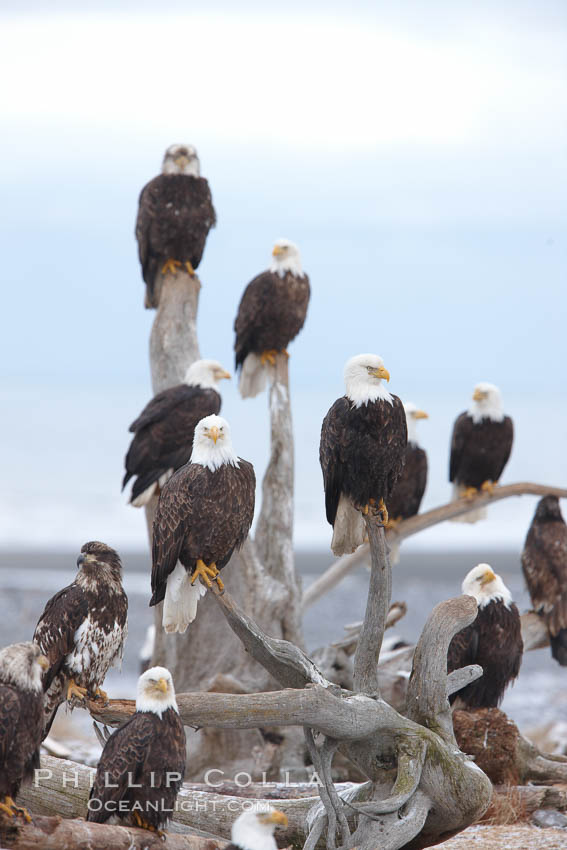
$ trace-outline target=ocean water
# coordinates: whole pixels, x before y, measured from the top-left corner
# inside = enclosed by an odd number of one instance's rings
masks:
[[[409,642],[416,642],[434,605],[443,600],[458,595],[463,577],[479,561],[488,561],[506,582],[522,612],[531,606],[523,584],[518,551],[504,551],[496,550],[402,552],[402,559],[393,572],[393,599],[407,602],[408,614],[395,626],[395,633]],[[36,623],[48,598],[74,579],[76,552],[45,553],[0,551],[0,645],[31,638]],[[567,713],[567,669],[559,666],[551,657],[549,648],[525,654],[519,679],[507,692],[502,707],[523,731],[564,720]],[[148,626],[153,620],[153,612],[148,608],[150,564],[148,553],[125,551],[123,555],[125,587],[129,597],[129,631],[122,671],[110,671],[105,688],[112,697],[134,697],[139,665],[138,655]],[[362,619],[364,615],[369,573],[362,565],[329,593],[307,610],[304,620],[304,632],[308,652],[342,637],[344,626]],[[297,563],[304,587],[308,586],[333,560],[323,550],[298,552]]]

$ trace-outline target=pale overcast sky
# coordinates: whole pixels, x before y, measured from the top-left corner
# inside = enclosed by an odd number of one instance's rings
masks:
[[[421,432],[432,453],[431,504],[447,496],[446,455],[452,417],[466,406],[472,385],[480,379],[499,383],[509,408],[521,413],[512,476],[564,481],[565,429],[565,320],[567,177],[567,7],[561,2],[401,2],[394,3],[312,4],[218,3],[117,3],[77,4],[4,3],[0,15],[0,212],[4,320],[0,348],[6,410],[0,429],[8,472],[2,532],[7,543],[23,542],[22,517],[36,509],[40,541],[70,543],[68,516],[86,537],[116,536],[130,545],[143,538],[142,517],[124,507],[116,491],[129,423],[149,396],[147,341],[153,315],[142,309],[143,292],[133,235],[138,191],[158,172],[165,147],[176,140],[197,145],[219,217],[199,271],[203,284],[199,316],[200,351],[232,367],[232,323],[243,286],[268,263],[272,240],[285,235],[298,243],[314,290],[307,325],[291,350],[298,452],[298,504],[309,519],[301,540],[326,539],[317,448],[321,417],[341,390],[345,358],[364,349],[381,353],[392,375],[391,390],[434,410]],[[265,399],[245,405],[232,387],[225,392],[225,414],[235,425],[239,451],[263,469],[267,429]],[[542,446],[540,410],[555,417]],[[527,503],[520,516],[524,525],[534,505]],[[86,533],[94,515],[99,526]]]

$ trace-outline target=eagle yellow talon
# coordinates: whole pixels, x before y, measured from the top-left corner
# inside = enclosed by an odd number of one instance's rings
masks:
[[[478,494],[477,488],[473,487],[468,487],[463,490],[461,494],[461,498],[468,500],[474,499]]]
[[[196,273],[190,261],[186,261],[185,263],[185,267],[188,273],[191,277],[194,277]]]
[[[181,266],[181,262],[172,258],[169,258],[162,267],[161,271],[162,275],[171,274],[174,276],[176,275],[177,271]]]
[[[73,679],[70,679],[67,690],[67,695],[66,699],[69,701],[73,698],[77,698],[83,701],[87,698],[87,689],[79,686],[76,683]]]
[[[265,366],[267,361],[270,365],[275,366],[276,362],[277,350],[273,349],[263,351],[260,357],[261,364]]]
[[[32,819],[28,811],[23,807],[19,807],[10,796],[5,796],[4,802],[0,802],[0,810],[6,813],[10,817],[14,817],[21,816],[27,823],[31,823]]]
[[[197,561],[196,567],[191,577],[192,586],[199,577],[203,580],[208,588],[211,589],[213,585],[211,579],[216,580],[219,585],[219,590],[224,590],[224,586],[221,580],[218,578],[219,572],[214,562],[207,566],[200,558]]]
[[[384,524],[387,529],[391,530],[395,530],[402,520],[402,516],[394,518],[389,517],[386,523]]]
[[[386,527],[389,522],[389,515],[383,498],[381,498],[378,504],[378,513],[381,519],[382,525]]]
[[[481,488],[480,488],[482,492],[492,495],[498,483],[490,480],[487,480],[482,483]]]
[[[107,692],[98,687],[97,687],[95,692],[94,699],[102,701],[105,706],[109,703]]]

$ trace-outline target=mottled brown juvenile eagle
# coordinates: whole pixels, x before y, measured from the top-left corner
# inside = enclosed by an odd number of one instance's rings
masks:
[[[135,232],[137,239],[143,278],[146,284],[145,307],[158,308],[160,292],[156,286],[156,277],[158,273],[175,275],[178,269],[184,268],[192,277],[201,261],[209,231],[217,222],[208,181],[200,176],[200,164],[195,148],[189,145],[172,145],[167,150],[164,157],[161,174],[149,182],[141,191]]]
[[[203,418],[214,413],[218,414],[221,407],[221,397],[216,388],[219,380],[231,376],[216,360],[198,360],[189,367],[183,383],[158,393],[146,406],[129,428],[134,435],[125,459],[126,472],[122,484],[123,489],[132,476],[137,476],[133,485],[130,501],[136,508],[145,505],[159,490],[177,469],[189,460],[192,449],[195,425]]]
[[[320,443],[320,461],[323,474],[327,520],[333,527],[332,549],[335,555],[351,553],[363,542],[365,534],[363,515],[371,509],[380,512],[384,523],[388,521],[388,501],[403,468],[407,437],[406,417],[401,400],[388,392],[383,384],[383,379],[389,380],[390,376],[384,365],[382,358],[374,354],[360,354],[347,361],[344,370],[346,394],[335,402],[328,412],[323,422]]]
[[[513,423],[511,418],[504,414],[499,388],[490,383],[481,383],[476,385],[473,396],[473,402],[468,411],[462,413],[455,422],[451,442],[449,480],[454,485],[453,499],[472,498],[480,491],[492,492],[498,481],[510,456],[513,440]],[[474,523],[486,516],[486,508],[482,508],[454,518],[452,521]]]
[[[520,615],[509,590],[488,564],[479,564],[468,573],[462,584],[462,593],[476,598],[479,613],[473,623],[455,635],[448,649],[448,672],[473,664],[479,665],[484,669],[481,677],[450,697],[450,703],[456,702],[458,708],[474,709],[498,707],[506,689],[518,676],[522,660],[523,650]]]
[[[48,662],[37,645],[31,642],[13,644],[0,651],[0,813],[11,817],[20,815],[28,822],[32,820],[25,809],[18,807],[14,802],[23,781],[30,780],[40,763],[39,752],[43,729],[43,709],[44,697],[42,683],[42,672],[48,668]]]
[[[228,562],[234,550],[240,548],[247,536],[253,519],[255,496],[255,476],[252,464],[236,456],[232,446],[229,424],[221,417],[212,414],[199,422],[195,430],[193,450],[190,462],[179,469],[165,485],[160,494],[153,526],[152,573],[152,606],[164,600],[162,623],[166,632],[184,632],[195,617],[199,598],[215,580],[220,590],[224,587],[218,573]],[[200,584],[200,577],[206,585]]]
[[[236,336],[234,345],[236,369],[241,369],[239,388],[242,397],[254,397],[265,388],[267,379],[266,363],[274,364],[276,354],[287,349],[288,345],[302,329],[306,316],[310,295],[309,279],[302,271],[300,254],[296,245],[286,239],[279,239],[272,250],[273,262],[269,270],[261,273],[248,284],[241,299],[234,325]]]
[[[152,667],[139,677],[135,713],[109,737],[101,755],[88,804],[87,821],[103,823],[115,815],[122,822],[156,832],[163,838],[162,828],[167,825],[183,780],[186,757],[186,742],[183,724],[179,716],[171,674],[165,667]]]
[[[553,657],[563,666],[567,666],[567,527],[561,513],[558,498],[550,495],[541,499],[538,504],[526,538],[522,555],[522,568],[534,610],[542,616],[546,622]]]
[[[127,616],[128,600],[122,586],[122,569],[119,554],[104,543],[94,541],[84,544],[77,560],[78,571],[74,582],[61,590],[48,601],[36,627],[33,640],[48,659],[49,667],[43,678],[45,697],[45,737],[48,733],[59,705],[66,700],[92,698],[106,699],[106,693],[100,689],[110,665],[121,662],[127,631]]]

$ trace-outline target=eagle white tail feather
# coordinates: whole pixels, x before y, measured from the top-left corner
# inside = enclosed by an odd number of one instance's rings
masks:
[[[162,623],[165,631],[169,633],[179,632],[184,633],[189,625],[195,618],[199,599],[206,593],[206,589],[199,580],[192,586],[189,574],[181,563],[177,562],[176,567],[167,579],[166,590],[163,609]]]
[[[355,509],[351,501],[343,494],[341,494],[333,528],[333,535],[331,545],[333,553],[337,556],[353,553],[364,541],[366,531],[363,517],[361,513]]]
[[[451,521],[455,522],[473,524],[487,517],[487,507],[481,507],[462,515],[452,518]],[[452,501],[456,501],[461,498],[463,493],[467,489],[463,486],[458,484],[453,485]]]
[[[156,491],[157,487],[157,483],[155,481],[153,484],[137,496],[131,503],[135,507],[143,507],[149,502]]]
[[[255,397],[265,389],[267,384],[267,369],[261,362],[260,357],[254,353],[250,353],[246,357],[242,366],[239,383],[239,390],[242,397],[247,398]]]

